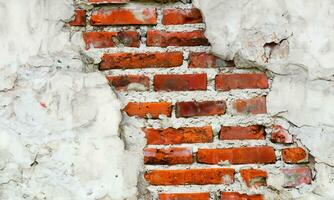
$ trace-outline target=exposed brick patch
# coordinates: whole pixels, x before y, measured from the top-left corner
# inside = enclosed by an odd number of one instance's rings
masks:
[[[241,194],[236,192],[222,192],[221,195],[221,200],[264,200],[262,195],[258,194],[254,195]]]
[[[207,46],[210,44],[209,43],[202,30],[198,30],[189,32],[170,32],[155,30],[149,30],[147,33],[147,46],[167,47],[168,46]]]
[[[283,187],[290,188],[299,186],[303,184],[311,184],[312,179],[311,176],[311,170],[307,167],[302,166],[300,167],[288,168],[282,169],[282,171],[284,175],[284,183]]]
[[[185,117],[206,116],[221,115],[225,114],[226,109],[226,105],[224,101],[207,101],[197,102],[193,101],[191,102],[177,102],[176,105],[176,117]]]
[[[243,180],[249,188],[250,187],[254,187],[256,188],[260,186],[265,186],[267,185],[266,181],[268,176],[266,171],[261,170],[257,169],[241,169],[240,172],[241,176]]]
[[[122,4],[127,3],[130,1],[128,0],[89,0],[87,1],[93,4]]]
[[[145,135],[146,133],[147,143],[150,144],[172,144],[193,143],[203,143],[212,142],[213,134],[211,126],[207,126],[203,127],[188,127],[180,128],[154,129],[150,128],[144,129]]]
[[[86,26],[86,11],[84,10],[79,9],[75,10],[75,12],[74,19],[71,21],[69,23],[70,26]]]
[[[97,26],[112,25],[153,25],[157,23],[157,16],[156,9],[154,8],[134,9],[114,8],[112,9],[102,8],[92,13],[90,21],[91,25]]]
[[[189,55],[189,68],[216,68],[217,66],[217,62],[218,58],[215,56],[211,54],[203,52],[191,52]]]
[[[223,140],[260,140],[265,139],[265,131],[263,126],[256,125],[252,125],[252,126],[245,127],[237,126],[222,126],[220,132],[220,139]]]
[[[145,174],[145,178],[150,184],[155,185],[186,185],[190,184],[195,185],[218,184],[230,184],[234,182],[234,169],[226,168],[211,168],[209,169],[199,169],[177,170],[154,170],[149,172]]]
[[[209,193],[161,193],[163,194],[159,194],[159,200],[209,200],[210,196]]]
[[[282,150],[282,158],[284,162],[292,164],[303,163],[308,162],[308,155],[306,151],[302,148],[298,147],[293,147],[295,148],[287,148]]]
[[[216,85],[215,83],[216,90],[228,91],[234,89],[266,89],[269,87],[268,80],[267,76],[264,74],[220,74],[215,77]]]
[[[288,131],[281,126],[279,125],[274,125],[273,128],[273,130],[271,134],[271,138],[270,140],[274,143],[281,143],[288,144],[293,143],[293,140],[292,136],[288,133]]]
[[[91,47],[98,48],[119,47],[139,47],[140,43],[139,38],[139,34],[135,31],[122,31],[120,32],[84,32],[83,34],[83,38],[86,45],[86,49],[88,49]]]
[[[111,85],[118,91],[145,91],[149,90],[149,77],[142,75],[123,75],[121,76],[107,76],[110,86]]]
[[[275,153],[273,148],[268,146],[263,146],[259,147],[243,147],[237,148],[215,149],[199,149],[197,153],[197,162],[201,163],[210,164],[217,164],[227,161],[231,164],[266,164],[275,163],[276,161]]]
[[[154,78],[154,90],[157,91],[161,90],[168,91],[185,91],[202,90],[206,90],[207,88],[207,75],[205,74],[165,74],[163,75],[155,75]]]
[[[167,148],[163,149],[151,148],[145,148],[144,151],[144,163],[147,164],[157,164],[162,165],[167,164],[165,165],[185,164],[192,164],[193,162],[192,153],[192,149],[190,148],[183,148],[177,147],[175,148]]]
[[[149,68],[165,68],[176,67],[182,65],[183,61],[183,56],[181,52],[167,52],[163,53],[157,52],[152,53],[120,53],[104,54],[101,61],[99,70],[118,69],[128,69]]]
[[[191,8],[193,9],[165,9],[163,12],[162,24],[167,25],[187,24],[199,23],[203,22],[203,19],[200,10],[196,8]]]
[[[131,102],[127,104],[127,105],[124,109],[128,116],[135,116],[143,118],[149,118],[158,119],[160,115],[164,115],[168,117],[172,116],[171,115],[172,109],[172,104],[167,102],[149,102],[141,103],[135,102]]]
[[[233,106],[236,111],[237,112],[243,114],[263,114],[267,113],[266,100],[266,98],[264,97],[255,97],[251,99],[242,99],[236,100],[233,104]]]

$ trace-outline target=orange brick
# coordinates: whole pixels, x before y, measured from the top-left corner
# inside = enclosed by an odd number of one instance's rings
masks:
[[[235,192],[222,192],[221,195],[221,200],[263,200],[263,196],[259,194],[253,195],[242,194]]]
[[[270,140],[274,143],[282,143],[289,144],[293,143],[293,139],[291,135],[289,134],[288,130],[284,129],[282,126],[278,125],[274,125],[273,128],[273,130],[271,134],[271,138]]]
[[[183,62],[183,56],[181,52],[165,52],[163,53],[157,52],[153,53],[120,53],[104,54],[101,61],[99,70],[118,69],[128,69],[149,68],[169,68],[174,67],[181,66]]]
[[[236,100],[233,104],[234,109],[239,113],[248,114],[263,114],[267,113],[266,100],[266,98],[264,97],[255,97],[251,99],[242,99]]]
[[[167,164],[165,165],[185,164],[190,164],[193,162],[192,153],[192,149],[190,148],[176,147],[174,148],[159,149],[155,148],[145,148],[144,151],[144,163],[147,164],[155,164],[162,165]]]
[[[163,11],[163,15],[162,22],[164,25],[169,25],[186,24],[190,24],[199,23],[203,22],[203,19],[200,10],[196,8],[191,8],[193,9],[166,9]]]
[[[234,182],[234,169],[224,168],[212,168],[208,169],[197,169],[175,170],[154,170],[149,172],[145,174],[145,179],[152,185],[190,185],[188,184],[195,185],[218,184],[230,184]]]
[[[256,125],[252,125],[252,126],[245,127],[235,126],[222,126],[220,132],[220,139],[223,140],[261,140],[265,139],[265,130],[263,126]]]
[[[86,12],[85,10],[77,9],[79,10],[75,10],[75,11],[74,19],[68,23],[70,24],[68,25],[75,26],[86,26]]]
[[[127,104],[128,105],[124,108],[124,112],[126,112],[128,116],[135,116],[143,118],[147,118],[158,119],[160,114],[169,117],[171,116],[172,108],[172,104],[167,102],[149,102],[141,103],[135,102],[131,102]]]
[[[189,68],[216,68],[217,66],[217,62],[218,58],[215,56],[211,54],[203,52],[191,52],[189,55]]]
[[[269,87],[268,80],[267,76],[264,74],[220,74],[215,77],[216,85],[215,83],[216,90],[228,91],[234,89],[266,89]]]
[[[195,102],[177,102],[176,105],[176,117],[187,117],[202,116],[206,116],[221,115],[225,114],[226,109],[226,105],[224,101],[209,101],[197,102],[193,101]]]
[[[199,149],[197,153],[197,162],[201,163],[210,164],[218,164],[221,162],[227,161],[231,164],[266,164],[275,163],[276,160],[274,148],[267,146],[261,146],[259,147],[243,147],[237,148],[215,149]]]
[[[102,8],[92,13],[90,23],[95,26],[116,25],[153,25],[157,23],[157,16],[156,9],[152,8],[136,9],[114,8],[110,9]]]
[[[86,49],[88,49],[91,47],[98,48],[119,47],[117,46],[134,47],[139,47],[140,44],[139,35],[136,31],[123,31],[119,32],[84,32],[83,34],[83,38],[86,45]]]
[[[161,193],[163,194],[159,194],[159,200],[209,200],[210,196],[209,193]]]
[[[292,164],[303,163],[309,162],[308,161],[308,155],[304,149],[299,147],[296,147],[292,148],[287,148],[282,150],[282,158],[284,162]]]
[[[131,90],[138,91],[145,91],[149,90],[149,77],[142,75],[123,75],[121,76],[107,76],[107,78],[109,82],[109,84],[113,86],[116,90],[121,91],[127,91]]]
[[[213,134],[211,126],[207,126],[203,127],[188,127],[180,128],[154,129],[151,128],[143,129],[146,135],[147,140],[147,144],[153,144],[157,145],[162,144],[171,144],[192,143],[203,143],[212,142]]]
[[[170,32],[155,30],[149,30],[147,33],[147,46],[167,47],[168,46],[207,46],[210,44],[209,43],[202,30],[198,30],[189,32]]]
[[[240,172],[242,178],[248,187],[254,187],[256,188],[260,186],[265,186],[267,185],[266,181],[268,176],[266,171],[261,170],[257,169],[241,169]]]
[[[161,75],[155,75],[154,80],[154,87],[155,91],[161,91],[159,90],[170,91],[185,91],[202,90],[206,90],[207,88],[207,75],[205,74],[165,74]]]

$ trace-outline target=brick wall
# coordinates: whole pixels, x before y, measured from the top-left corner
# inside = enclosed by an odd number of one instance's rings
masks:
[[[77,4],[76,14],[69,25],[73,31],[82,31],[87,51],[96,51],[102,60],[94,67],[104,73],[111,86],[125,103],[123,111],[124,116],[129,116],[133,122],[139,122],[144,126],[137,132],[146,138],[146,146],[141,148],[144,155],[145,171],[142,176],[150,194],[142,198],[166,200],[204,200],[213,199],[232,200],[243,199],[256,200],[265,199],[264,190],[272,170],[279,170],[284,176],[283,187],[288,188],[311,183],[311,172],[307,166],[308,160],[307,152],[296,144],[284,125],[278,124],[267,114],[266,97],[270,87],[270,77],[263,72],[252,69],[239,69],[234,66],[233,61],[224,61],[209,53],[210,45],[204,34],[205,25],[199,10],[192,7],[192,3],[184,3],[173,1],[158,3],[153,1],[105,0],[88,0],[87,4]]]

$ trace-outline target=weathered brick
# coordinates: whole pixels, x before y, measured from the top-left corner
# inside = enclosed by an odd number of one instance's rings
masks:
[[[205,74],[162,74],[160,75],[155,75],[154,78],[154,90],[157,91],[163,90],[166,91],[187,91],[202,90],[206,90],[207,88],[207,75]]]
[[[144,163],[147,164],[169,165],[182,164],[189,164],[193,163],[192,153],[192,149],[190,148],[176,147],[174,148],[167,148],[163,149],[151,148],[145,148],[144,151]]]
[[[149,102],[141,103],[135,102],[131,102],[127,104],[127,106],[122,110],[126,112],[128,116],[135,116],[143,118],[147,118],[158,119],[160,114],[169,117],[171,116],[172,108],[172,104],[167,102]]]
[[[118,69],[127,69],[148,68],[167,68],[176,67],[182,65],[183,61],[183,56],[181,52],[155,52],[151,53],[120,53],[104,54],[101,61],[99,70]]]
[[[163,14],[162,23],[165,25],[171,25],[186,24],[190,24],[199,23],[203,22],[203,19],[200,10],[196,8],[191,8],[193,9],[167,9],[163,10]]]
[[[312,179],[311,176],[311,171],[308,167],[300,166],[301,167],[288,168],[282,169],[282,171],[284,175],[284,183],[283,187],[290,188],[296,187],[301,185],[304,184],[311,184]]]
[[[263,196],[259,194],[252,195],[242,194],[235,192],[222,192],[221,195],[221,200],[263,200]]]
[[[230,184],[234,182],[234,173],[235,173],[234,169],[226,168],[212,168],[208,169],[196,169],[174,170],[156,170],[150,171],[144,175],[146,180],[153,185],[188,185],[190,184],[195,185],[218,184]]]
[[[159,194],[159,200],[209,200],[210,196],[209,193],[163,193]]]
[[[193,31],[189,32],[170,32],[155,30],[149,30],[147,33],[147,46],[156,46],[160,47],[175,46],[208,46],[209,44],[208,39],[204,36],[204,31],[200,30]]]
[[[223,140],[261,140],[265,139],[265,129],[263,126],[257,125],[254,125],[245,127],[237,126],[222,126],[220,132],[220,139]]]
[[[215,79],[215,86],[216,90],[228,91],[234,89],[266,89],[269,87],[268,83],[268,79],[266,75],[264,74],[218,74]]]
[[[119,47],[124,47],[122,46],[129,47],[139,47],[140,43],[139,34],[135,31],[122,31],[120,32],[84,32],[83,34],[83,38],[86,45],[86,49],[88,49],[91,47],[98,48]]]
[[[253,97],[255,98],[247,99],[242,99],[236,100],[233,104],[234,109],[239,113],[246,114],[263,114],[267,113],[266,100],[266,98],[264,97]]]
[[[279,125],[274,125],[273,128],[273,130],[271,134],[271,138],[270,140],[274,143],[281,143],[288,144],[293,143],[293,140],[292,136],[288,133],[288,131],[281,126]]]
[[[259,147],[243,147],[237,148],[215,149],[199,149],[197,153],[197,162],[201,163],[210,164],[217,164],[227,161],[231,164],[264,164],[275,163],[276,159],[274,149],[268,146],[261,146]]]
[[[79,9],[75,10],[75,12],[74,19],[71,21],[69,23],[70,26],[86,26],[86,11],[84,10]]]
[[[299,147],[296,147],[292,148],[287,148],[282,150],[282,160],[287,163],[294,164],[300,163],[304,163],[308,162],[308,155],[304,149]]]
[[[203,52],[191,52],[189,55],[189,68],[213,68],[217,67],[217,62],[218,58],[215,56],[211,54]]]
[[[202,116],[206,116],[221,115],[225,114],[226,109],[226,105],[224,101],[205,101],[199,102],[194,101],[190,102],[177,102],[176,105],[176,117],[187,117]]]
[[[107,78],[109,82],[109,84],[113,86],[116,90],[121,91],[145,91],[149,90],[149,77],[142,75],[123,75],[119,76],[107,76]]]
[[[130,1],[128,0],[89,0],[87,1],[93,4],[122,4],[127,3]]]
[[[204,127],[189,127],[179,128],[155,129],[149,128],[143,129],[145,133],[147,140],[147,144],[159,145],[162,144],[172,144],[193,143],[205,143],[212,142],[213,134],[211,126],[206,126]]]
[[[152,8],[136,9],[114,8],[110,9],[104,8],[102,8],[92,13],[90,21],[91,25],[97,26],[114,25],[153,25],[157,23],[157,16],[156,9]]]
[[[266,171],[261,170],[257,169],[241,169],[240,172],[241,176],[243,180],[246,184],[247,186],[252,188],[253,187],[257,188],[257,187],[261,186],[265,186],[267,185],[266,181],[268,176]]]

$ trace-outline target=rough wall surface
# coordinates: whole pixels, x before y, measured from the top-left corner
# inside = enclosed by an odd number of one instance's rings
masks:
[[[331,0],[318,2],[310,0],[306,1],[277,1],[273,0],[267,1],[258,0],[244,1],[214,0],[209,2],[200,0],[195,0],[195,5],[201,9],[205,19],[207,27],[206,35],[213,46],[213,52],[225,60],[233,60],[238,68],[244,68],[255,67],[265,70],[274,76],[270,91],[267,97],[268,110],[275,119],[283,119],[290,124],[289,131],[297,138],[300,143],[306,147],[314,158],[314,171],[315,175],[312,187],[304,191],[296,191],[295,196],[282,198],[318,199],[333,199],[333,160],[332,156],[334,152],[333,145],[333,99],[334,95],[333,86],[333,72],[334,66],[332,61],[334,57],[333,44],[334,28],[330,19],[334,17],[333,9],[334,5]],[[275,187],[283,195],[284,191]]]

